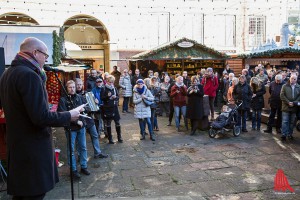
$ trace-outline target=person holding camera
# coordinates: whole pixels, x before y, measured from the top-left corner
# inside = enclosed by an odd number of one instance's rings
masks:
[[[123,72],[123,74],[120,78],[119,82],[119,86],[122,88],[123,104],[122,112],[125,113],[131,113],[128,110],[128,106],[130,97],[132,97],[132,89],[131,78],[128,73],[128,71],[126,68]]]
[[[190,135],[194,135],[198,127],[198,121],[202,119],[204,115],[203,100],[204,92],[203,87],[199,82],[199,78],[198,80],[197,76],[192,76],[191,80],[191,84],[193,84],[188,88],[187,95],[188,97],[187,112],[186,116],[191,120],[191,131]]]
[[[144,83],[145,82],[141,79],[137,79],[135,87],[134,85],[133,93],[134,91],[133,98],[133,103],[135,104],[134,113],[134,117],[138,119],[139,120],[140,132],[141,136],[140,140],[145,140],[145,124],[147,123],[148,128],[150,135],[150,140],[155,141],[154,135],[151,122],[151,111],[150,106],[146,105],[145,100],[152,101],[154,101],[154,98],[151,92],[147,88]]]
[[[176,79],[176,81],[175,85],[172,86],[170,95],[173,99],[173,103],[175,114],[175,120],[177,131],[180,132],[180,111],[183,116],[186,129],[187,130],[188,130],[188,126],[186,118],[186,104],[187,88],[184,84],[183,82],[183,78],[182,76],[178,76]]]
[[[123,144],[123,140],[121,134],[120,115],[119,116],[118,106],[119,96],[117,88],[114,87],[114,83],[115,79],[113,75],[108,75],[106,79],[106,84],[102,90],[101,91],[101,99],[103,102],[103,116],[106,129],[108,137],[109,144],[114,144],[114,142],[112,138],[112,134],[111,125],[112,120],[114,120],[117,134],[118,142]]]
[[[215,120],[214,119],[214,103],[216,95],[217,90],[219,85],[218,80],[218,78],[214,75],[213,70],[212,68],[207,68],[206,73],[203,78],[201,84],[203,85],[204,89],[204,94],[209,96],[209,102],[211,114],[211,121]]]

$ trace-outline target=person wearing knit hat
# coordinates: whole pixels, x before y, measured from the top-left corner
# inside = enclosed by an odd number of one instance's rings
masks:
[[[138,79],[136,82],[136,84],[144,84],[144,83],[143,79]]]
[[[201,82],[201,83],[203,86],[204,90],[204,94],[209,96],[209,102],[211,113],[211,121],[215,120],[214,119],[214,103],[216,95],[216,92],[218,88],[219,82],[218,84],[218,79],[215,75],[214,77],[213,69],[211,68],[207,68],[206,72],[207,72],[203,78]]]

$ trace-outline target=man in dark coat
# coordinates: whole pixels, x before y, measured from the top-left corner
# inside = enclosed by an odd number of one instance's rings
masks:
[[[118,72],[118,67],[117,66],[113,66],[113,71],[111,72],[111,76],[112,74],[115,78],[115,87],[118,89],[120,89],[119,81],[121,76],[121,72],[119,70]]]
[[[267,133],[272,133],[272,127],[274,123],[275,119],[275,115],[277,114],[276,125],[276,132],[279,134],[281,134],[281,123],[282,117],[281,104],[280,93],[283,85],[282,80],[282,76],[283,75],[279,74],[275,76],[275,81],[271,82],[270,86],[269,87],[269,91],[270,95],[269,102],[271,109],[270,116],[269,114],[269,119],[267,125],[267,129],[263,131]]]
[[[243,102],[241,106],[239,107],[238,112],[238,119],[237,126],[241,126],[242,128],[242,132],[248,132],[246,128],[246,121],[247,115],[247,111],[248,109],[249,111],[251,98],[253,94],[250,87],[246,82],[246,77],[243,75],[242,74],[239,78],[239,82],[238,84],[234,86],[233,92],[233,96],[235,100],[242,100]],[[242,120],[242,125],[241,122],[241,118]]]
[[[52,143],[52,134],[50,126],[64,126],[69,124],[71,120],[74,121],[78,119],[81,107],[65,112],[50,112],[49,109],[47,92],[45,88],[46,74],[42,68],[48,57],[46,44],[36,38],[26,38],[22,43],[20,47],[20,51],[12,62],[10,67],[3,74],[0,81],[0,93],[1,103],[4,110],[6,119],[8,167],[7,192],[9,195],[13,195],[13,199],[43,199],[46,192],[50,191],[58,180],[58,176]]]
[[[95,69],[91,69],[90,71],[90,75],[87,79],[87,92],[90,92],[96,85],[96,81],[99,77],[97,75],[97,70]]]

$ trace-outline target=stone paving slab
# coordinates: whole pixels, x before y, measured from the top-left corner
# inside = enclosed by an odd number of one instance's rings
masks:
[[[140,141],[138,121],[134,119],[132,114],[122,114],[121,124],[124,143],[108,144],[107,139],[101,136],[100,143],[102,151],[109,154],[109,159],[94,159],[90,137],[87,134],[88,165],[91,172],[91,176],[82,176],[81,180],[74,183],[75,199],[115,199],[186,200],[219,199],[223,200],[266,199],[300,199],[300,133],[296,132],[294,141],[280,142],[280,135],[251,131],[242,134],[238,137],[234,137],[231,132],[210,139],[206,131],[197,131],[196,136],[190,136],[188,131],[177,132],[174,125],[170,127],[166,126],[168,119],[160,116],[158,121],[160,129],[155,142],[149,141],[149,134],[145,141]],[[66,139],[62,128],[56,128],[55,135],[57,139],[56,145],[62,150],[60,160],[66,164],[59,169],[60,181],[53,190],[46,194],[46,199],[71,199],[69,169],[66,160]],[[274,178],[278,169],[283,169],[289,183],[295,190],[295,194],[288,193],[278,194],[274,192]],[[3,191],[0,195],[0,200],[9,198]],[[116,134],[113,127],[113,136],[116,141]],[[251,122],[247,122],[249,131]]]

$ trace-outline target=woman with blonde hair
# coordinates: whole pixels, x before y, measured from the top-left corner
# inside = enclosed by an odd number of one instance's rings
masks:
[[[235,100],[234,100],[233,96],[232,92],[233,93],[234,86],[238,84],[239,83],[239,79],[235,77],[233,77],[232,80],[232,84],[228,89],[227,95],[227,99],[229,104],[235,104]]]
[[[198,121],[202,119],[204,115],[203,100],[204,93],[203,86],[201,85],[197,76],[192,76],[191,81],[191,85],[188,89],[187,94],[188,98],[187,111],[186,115],[191,121],[191,131],[190,135],[194,135],[198,127]]]
[[[252,77],[250,81],[250,86],[253,94],[252,97],[251,101],[252,115],[252,130],[255,130],[260,131],[261,123],[261,115],[262,109],[264,106],[264,100],[263,96],[266,92],[264,84],[256,77]]]

